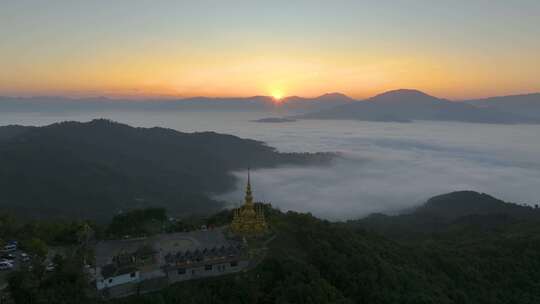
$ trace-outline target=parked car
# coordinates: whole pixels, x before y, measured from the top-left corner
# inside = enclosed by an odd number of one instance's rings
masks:
[[[5,261],[0,261],[0,270],[10,270],[14,268],[13,264],[8,261],[7,261],[3,260]]]
[[[27,253],[23,252],[22,253],[21,251],[20,256],[22,262],[26,262],[30,261],[30,257]]]
[[[0,259],[8,260],[12,261],[16,259],[15,255],[10,253],[6,253],[8,254],[4,254],[0,256]]]
[[[17,244],[9,243],[6,245],[5,245],[1,251],[4,252],[12,252],[17,250]]]
[[[54,263],[49,263],[46,267],[46,271],[51,272],[55,270],[55,266]]]

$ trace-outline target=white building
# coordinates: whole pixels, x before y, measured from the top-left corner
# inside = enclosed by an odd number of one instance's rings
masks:
[[[242,243],[237,240],[228,240],[221,228],[180,233],[162,234],[145,238],[102,241],[96,244],[95,251],[96,256],[95,279],[95,285],[98,292],[103,298],[115,298],[144,293],[157,290],[175,282],[227,274],[241,271],[249,267],[249,261]]]
[[[99,290],[112,287],[119,285],[130,283],[135,283],[139,282],[140,278],[140,274],[139,270],[135,269],[127,269],[119,271],[109,274],[102,269],[101,273],[98,274],[96,278],[96,288]]]

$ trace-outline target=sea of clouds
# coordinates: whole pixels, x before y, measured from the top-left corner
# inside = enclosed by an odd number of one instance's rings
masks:
[[[418,122],[405,124],[323,121],[298,122],[296,129],[292,123],[283,133],[273,131],[265,140],[283,151],[339,151],[344,156],[329,167],[288,167],[258,170],[251,174],[256,198],[270,202],[284,210],[308,211],[318,216],[334,220],[358,218],[376,212],[392,214],[419,205],[432,196],[458,190],[472,190],[488,193],[504,200],[521,203],[533,204],[540,202],[540,127],[527,125],[488,125],[453,123]],[[241,181],[236,190],[221,197],[238,205],[245,180],[245,171],[236,173]]]
[[[310,212],[317,216],[333,220],[360,218],[374,212],[393,213],[422,204],[431,196],[457,190],[473,190],[487,193],[507,201],[531,204],[540,203],[540,126],[530,125],[505,125],[427,122],[401,123],[308,120],[286,123],[258,123],[250,121],[269,114],[241,113],[87,113],[75,115],[51,116],[0,116],[4,124],[13,123],[40,125],[68,119],[85,121],[98,117],[108,118],[136,126],[162,126],[188,132],[195,131],[216,131],[264,141],[283,152],[301,152],[334,151],[342,153],[343,157],[326,167],[285,167],[252,171],[253,190],[256,199],[269,202],[283,210]],[[239,177],[237,190],[216,196],[234,206],[241,203],[246,180],[246,171],[234,173]]]

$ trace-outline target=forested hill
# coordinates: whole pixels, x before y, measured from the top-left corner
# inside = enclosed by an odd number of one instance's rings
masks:
[[[373,230],[386,236],[401,240],[410,240],[421,239],[425,237],[439,236],[443,234],[468,230],[489,232],[518,223],[526,223],[540,221],[540,210],[537,206],[525,206],[502,201],[487,194],[470,191],[458,191],[433,197],[413,211],[399,215],[391,216],[380,214],[374,214],[363,219],[349,222],[350,225],[356,225]]]
[[[75,216],[87,218],[109,218],[120,209],[153,206],[166,207],[172,214],[210,212],[222,207],[220,203],[209,198],[208,194],[226,191],[234,187],[235,179],[231,171],[244,169],[248,166],[255,167],[271,167],[288,164],[306,165],[328,163],[334,155],[328,154],[309,154],[281,153],[261,142],[211,132],[195,133],[184,133],[162,128],[136,128],[106,120],[95,120],[86,123],[64,122],[42,127],[30,127],[12,126],[0,127],[0,204],[0,208],[14,211],[29,216]]]
[[[248,271],[217,277],[177,283],[159,291],[100,303],[126,304],[193,304],[248,303],[252,304],[291,303],[392,304],[396,303],[415,304],[421,303],[470,304],[540,303],[540,220],[536,209],[523,207],[530,217],[512,216],[511,212],[501,211],[498,200],[472,192],[457,192],[439,197],[436,203],[451,204],[460,201],[469,205],[482,205],[483,216],[498,214],[507,214],[513,220],[486,227],[482,216],[472,216],[479,211],[443,221],[448,229],[437,233],[420,235],[404,226],[403,233],[411,233],[415,241],[387,237],[365,226],[362,222],[334,223],[316,218],[309,214],[290,212],[285,213],[263,204],[271,232],[266,240],[248,239],[254,257],[264,257],[257,266]],[[33,272],[16,272],[9,280],[9,290],[18,303],[74,303],[96,303],[85,290],[88,283],[83,271],[83,260],[79,254],[60,261],[56,270],[38,275]],[[71,223],[36,221],[21,226],[7,217],[0,217],[0,238],[9,239],[16,237],[23,244],[33,244],[43,240],[49,243],[77,244],[81,223]],[[167,218],[163,210],[146,210],[129,214],[130,220],[124,215],[116,217],[106,231],[119,232],[128,227],[130,222]],[[233,211],[225,210],[198,223],[217,225],[230,223]],[[177,222],[174,226],[184,230],[188,223]],[[96,235],[100,237],[101,228],[95,226]],[[388,217],[389,221],[399,220],[399,217]],[[43,244],[29,248],[43,249]],[[468,218],[464,224],[458,220]]]
[[[443,233],[436,235],[424,235],[411,242],[386,237],[358,222],[334,223],[318,219],[310,215],[292,212],[284,213],[268,208],[266,215],[275,236],[269,247],[266,259],[255,269],[246,273],[207,280],[191,281],[174,285],[157,293],[113,301],[118,304],[159,303],[199,303],[203,304],[238,303],[358,303],[362,304],[407,303],[477,304],[520,303],[540,303],[540,223],[534,208],[525,208],[531,218],[513,217],[513,221],[486,228],[481,217],[469,219],[467,224],[451,227]],[[484,205],[482,212],[487,217],[491,208],[494,215],[501,212],[498,202],[472,192],[450,194],[446,196],[471,205]],[[399,220],[399,217],[388,217],[388,221]],[[411,232],[405,226],[404,233]]]

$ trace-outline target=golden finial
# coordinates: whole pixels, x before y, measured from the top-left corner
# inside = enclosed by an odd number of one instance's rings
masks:
[[[246,189],[245,200],[245,204],[248,205],[253,204],[253,200],[251,188],[250,179],[250,169],[248,166],[248,177]]]

